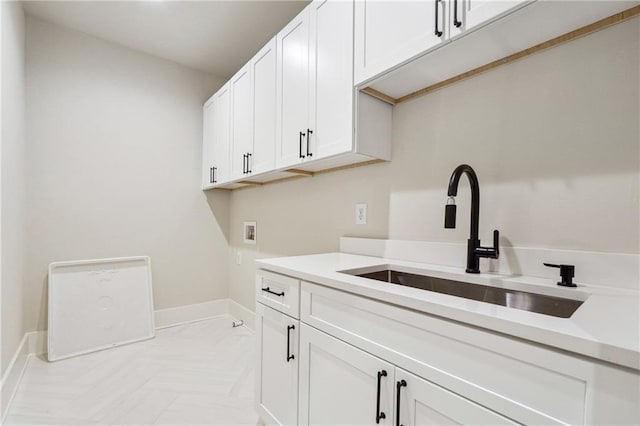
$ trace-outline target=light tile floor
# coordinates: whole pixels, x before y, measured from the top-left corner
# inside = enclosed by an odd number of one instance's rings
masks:
[[[156,331],[155,339],[51,363],[42,358],[31,357],[6,419],[6,425],[82,425],[103,424],[122,425],[127,424],[150,425],[256,425],[258,418],[253,406],[255,344],[253,333],[245,327],[231,328],[231,318],[222,317]]]

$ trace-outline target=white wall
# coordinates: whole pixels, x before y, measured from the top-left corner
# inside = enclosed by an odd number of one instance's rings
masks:
[[[152,260],[155,309],[159,309],[225,298],[228,294],[228,195],[223,192],[203,193],[200,189],[201,171],[202,103],[224,82],[209,75],[30,17],[27,21],[26,103],[28,159],[28,241],[25,324],[28,330],[46,328],[46,285],[48,263],[55,261],[139,255],[149,255]]]
[[[460,163],[472,164],[479,176],[481,192],[480,237],[490,243],[492,229],[501,230],[501,245],[632,253],[639,253],[640,184],[639,101],[640,24],[637,18],[394,107],[393,162],[235,191],[231,194],[231,246],[243,251],[243,264],[232,262],[230,296],[247,307],[254,308],[254,258],[337,251],[339,236],[354,236],[454,242],[465,242],[469,232],[469,186],[463,178],[458,197],[458,229],[443,229],[446,188],[451,172]],[[257,246],[244,246],[241,239],[242,221],[257,220]],[[354,225],[354,210],[357,202],[368,202],[369,224]]]
[[[25,154],[24,131],[24,98],[25,20],[21,3],[1,1],[2,53],[2,115],[0,180],[1,184],[1,223],[0,228],[1,260],[0,264],[1,336],[1,374],[4,374],[26,330],[23,320],[23,305],[22,292],[24,279],[25,231]]]

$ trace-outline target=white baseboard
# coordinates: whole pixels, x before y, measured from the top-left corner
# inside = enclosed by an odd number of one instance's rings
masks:
[[[159,310],[154,312],[156,330],[203,320],[224,315],[228,315],[236,319],[244,320],[244,325],[253,331],[255,327],[255,313],[241,305],[231,299],[221,299],[207,302]],[[3,423],[10,404],[15,394],[30,356],[46,354],[47,331],[33,331],[24,335],[2,379],[0,387],[1,396],[0,403],[0,418]]]
[[[0,402],[0,417],[3,423],[8,410],[7,409],[13,398],[16,390],[23,374],[28,360],[29,354],[29,332],[23,336],[23,337],[13,357],[2,378]]]
[[[222,315],[229,314],[229,305],[230,299],[221,299],[207,302],[164,309],[155,311],[155,329],[161,329],[202,320]]]
[[[229,313],[233,318],[238,319],[243,321],[245,326],[251,330],[255,331],[255,312],[254,312],[233,300],[234,299],[229,299]]]

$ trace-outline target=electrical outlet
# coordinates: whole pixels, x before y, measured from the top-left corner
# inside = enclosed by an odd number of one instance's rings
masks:
[[[359,225],[363,225],[367,223],[367,204],[363,203],[359,204],[356,204],[355,209],[355,224]]]
[[[237,265],[241,265],[242,263],[242,253],[240,249],[236,250],[236,263]]]

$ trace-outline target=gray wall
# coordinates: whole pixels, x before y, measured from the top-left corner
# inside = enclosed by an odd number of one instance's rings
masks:
[[[228,193],[201,191],[202,103],[224,82],[207,74],[29,17],[27,23],[26,97],[28,177],[27,203],[28,207],[27,262],[25,321],[28,330],[46,329],[46,285],[48,264],[55,261],[141,255],[149,255],[152,260],[155,310],[228,297]]]
[[[635,19],[500,68],[393,108],[393,162],[231,192],[231,239],[232,250],[242,250],[243,264],[237,265],[232,255],[230,293],[233,299],[253,310],[254,258],[337,251],[340,236],[357,236],[464,243],[468,237],[469,191],[465,178],[458,196],[458,229],[442,229],[448,179],[457,164],[468,163],[478,172],[481,188],[480,237],[489,242],[493,228],[501,230],[501,245],[631,253],[639,253],[639,77],[640,19]],[[242,244],[242,221],[257,220],[257,246]],[[354,210],[357,202],[368,202],[369,224],[354,225]]]
[[[17,2],[9,2],[1,1],[2,53],[2,131],[0,175],[1,182],[0,265],[1,334],[2,338],[0,355],[1,363],[1,376],[5,372],[26,330],[23,320],[23,296],[25,249],[25,155],[24,132],[24,99],[25,19],[21,4]]]

